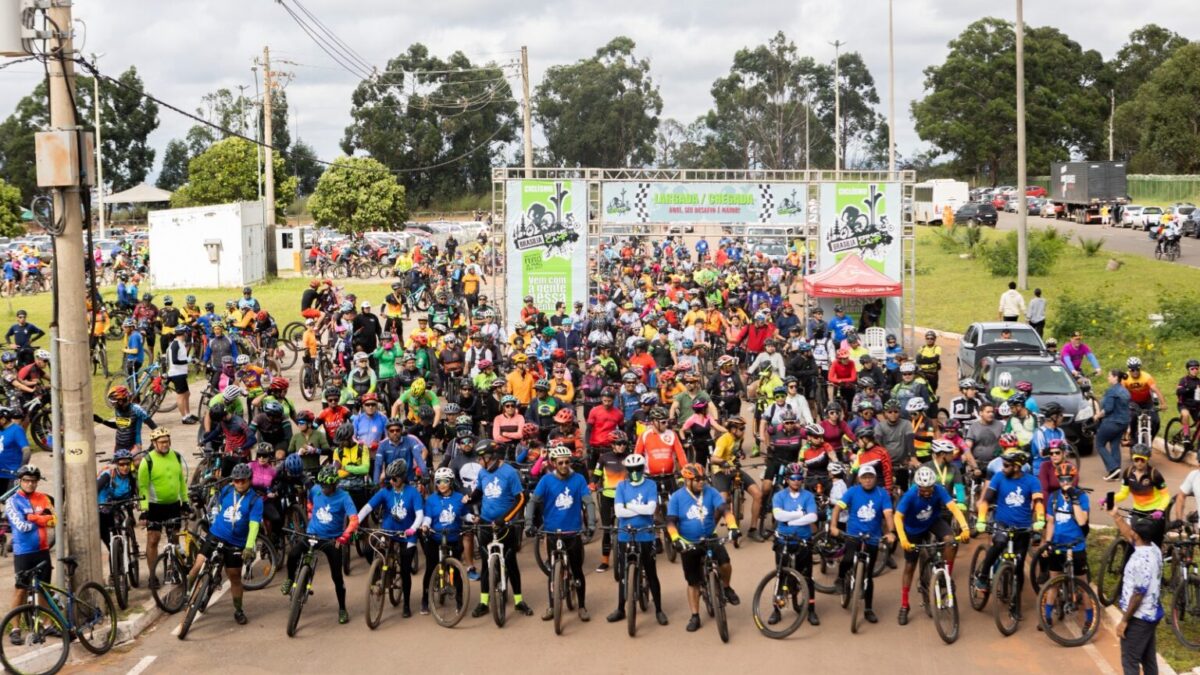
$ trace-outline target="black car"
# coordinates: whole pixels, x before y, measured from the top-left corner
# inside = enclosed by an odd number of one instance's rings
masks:
[[[971,202],[959,208],[955,215],[955,222],[973,225],[984,225],[996,227],[998,220],[998,213],[995,207],[991,203]]]

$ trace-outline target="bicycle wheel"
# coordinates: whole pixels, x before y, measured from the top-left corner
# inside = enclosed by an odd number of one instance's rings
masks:
[[[813,559],[813,582],[815,591],[824,594],[833,594],[837,591],[836,583],[842,548],[840,543],[831,539],[827,530],[821,530],[815,535],[811,546]]]
[[[242,583],[246,590],[259,590],[268,586],[274,578],[278,570],[276,550],[269,537],[262,535],[256,540],[254,549],[255,553],[254,560],[245,562],[242,569]]]
[[[555,635],[562,635],[562,622],[564,609],[565,597],[568,592],[566,588],[566,565],[560,554],[553,563],[551,577],[551,603]]]
[[[1029,556],[1029,563],[1028,578],[1035,593],[1039,592],[1042,586],[1048,578],[1049,573],[1047,556],[1054,551],[1050,541],[1046,541]]]
[[[82,646],[93,654],[100,655],[107,653],[116,642],[117,632],[117,611],[111,595],[97,582],[87,582],[74,595],[73,629]]]
[[[1015,607],[1019,602],[1019,598],[1015,597],[1016,593],[1015,566],[1009,562],[1003,562],[998,568],[992,581],[992,593],[997,601],[993,608],[995,624],[1002,635],[1009,636],[1016,632],[1018,625],[1018,621],[1015,615]]]
[[[1066,647],[1076,647],[1087,643],[1094,637],[1100,625],[1099,600],[1091,586],[1082,580],[1062,575],[1045,584],[1038,597],[1037,605],[1039,622],[1042,629],[1055,643]],[[1053,619],[1048,621],[1043,607],[1054,604]],[[1048,600],[1052,593],[1056,596],[1053,604]],[[1200,644],[1187,645],[1196,649]]]
[[[109,554],[110,580],[118,606],[123,610],[128,607],[129,581],[125,569],[124,569],[127,559],[123,537],[115,537],[110,541]]]
[[[784,567],[777,573],[773,572],[766,575],[759,583],[753,599],[752,610],[755,623],[759,630],[764,636],[775,639],[781,639],[789,636],[801,626],[808,613],[808,595],[806,582],[797,571],[789,567]],[[773,626],[770,621],[771,615],[777,612],[781,618]]]
[[[102,344],[96,348],[96,360],[104,377],[107,378],[111,376],[108,361],[107,348]],[[94,367],[93,374],[96,374]]]
[[[943,567],[934,573],[931,586],[929,591],[930,599],[934,606],[933,618],[938,634],[946,644],[953,644],[959,636],[959,617],[953,580]]]
[[[862,616],[863,594],[864,596],[863,584],[865,576],[865,563],[860,560],[855,563],[850,601],[851,623],[851,629],[852,633],[857,633],[859,629]]]
[[[179,612],[184,606],[187,600],[186,573],[176,554],[169,552],[158,558],[153,576],[157,577],[159,584],[158,588],[151,587],[151,591],[156,603],[165,613],[172,614]]]
[[[730,497],[730,508],[736,523],[737,523],[740,529],[741,521],[741,514],[743,505],[744,497],[741,489],[734,488]],[[740,548],[740,538],[733,540],[734,548]]]
[[[51,435],[52,426],[49,406],[43,406],[37,410],[34,414],[29,426],[30,438],[38,448],[44,451],[51,452],[53,449]]]
[[[4,640],[0,641],[0,659],[8,673],[47,674],[57,673],[65,663],[69,655],[70,631],[65,629],[52,612],[44,607],[25,603],[8,612],[0,622]]]
[[[155,411],[168,413],[176,410],[178,403],[173,386],[170,381],[164,377],[161,383],[162,390],[160,394],[156,394],[159,398],[159,403]]]
[[[506,619],[507,603],[507,589],[502,593],[495,592],[501,587],[501,578],[500,559],[497,557],[489,562],[489,578],[491,593],[489,601],[492,616],[495,623],[498,627],[503,628]]]
[[[470,587],[464,565],[456,559],[449,558],[439,562],[435,568],[429,585],[430,610],[436,622],[443,627],[450,628],[458,624],[467,612],[470,596]]]
[[[303,608],[310,592],[313,569],[309,564],[302,564],[291,590],[291,599],[286,630],[288,637],[294,637]]]
[[[198,613],[202,611],[207,603],[212,576],[212,574],[206,566],[194,583],[188,604],[187,611],[180,625],[177,636],[179,640],[185,639]]]
[[[887,564],[888,559],[895,553],[897,544],[895,541],[890,545],[886,544],[881,540],[874,562],[874,577],[882,576],[889,568]]]
[[[982,589],[976,587],[974,580],[979,578],[982,568],[982,564],[987,552],[987,547],[982,545],[977,547],[972,557],[970,569],[971,573],[968,581],[970,591],[969,593],[970,603],[973,609],[977,611],[982,611],[986,606],[990,597],[990,587]]]
[[[551,573],[551,564],[547,556],[547,540],[544,534],[537,534],[533,541],[535,562],[542,573],[549,577]]]
[[[385,577],[384,566],[384,561],[382,557],[377,557],[372,564],[369,571],[366,592],[366,605],[365,620],[369,629],[374,630],[380,623],[385,602],[386,594],[384,584]]]
[[[1129,545],[1122,537],[1116,537],[1109,545],[1102,559],[1098,577],[1096,581],[1098,597],[1102,605],[1108,606],[1114,603],[1120,595],[1123,569]]]
[[[1184,578],[1182,572],[1177,574],[1172,589],[1172,598],[1169,619],[1172,630],[1181,643],[1191,649],[1200,649],[1200,578]]]
[[[627,564],[624,577],[626,585],[625,608],[627,627],[627,632],[630,637],[635,637],[638,607],[638,601],[641,594],[640,568],[635,560]]]
[[[130,586],[134,588],[140,588],[140,570],[139,561],[140,555],[132,521],[132,516],[128,515],[125,516],[127,524],[125,530],[127,532],[126,539],[128,545],[127,552],[127,562],[125,566],[128,581]]]
[[[642,612],[648,612],[651,601],[651,593],[646,571],[644,567],[641,567],[637,585],[638,591],[638,606]]]
[[[715,612],[715,619],[717,626],[719,637],[723,643],[728,643],[729,639],[729,629],[727,620],[723,590],[719,574],[715,568],[709,571],[707,581],[708,589]]]
[[[918,577],[918,594],[927,617],[932,618],[933,614],[933,608],[930,602],[930,585],[932,582],[932,568],[927,553],[923,552],[919,556]]]
[[[315,399],[319,382],[316,371],[312,364],[305,363],[302,368],[301,372],[300,385],[301,394],[305,401],[311,402]]]
[[[1156,260],[1161,260],[1163,256],[1164,252],[1164,248],[1161,244],[1155,247],[1154,255]]]
[[[1163,433],[1164,445],[1164,452],[1169,459],[1174,462],[1181,462],[1184,458],[1191,444],[1189,438],[1182,432],[1182,421],[1177,417],[1170,420],[1167,424]]]

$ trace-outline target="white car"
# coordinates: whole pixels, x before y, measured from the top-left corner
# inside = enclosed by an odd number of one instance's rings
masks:
[[[1141,214],[1144,207],[1141,205],[1128,205],[1123,208],[1120,226],[1124,228],[1128,228],[1141,223]]]
[[[1141,211],[1138,217],[1134,222],[1143,230],[1148,231],[1153,227],[1157,226],[1160,222],[1164,211],[1161,207],[1153,206],[1146,206]]]

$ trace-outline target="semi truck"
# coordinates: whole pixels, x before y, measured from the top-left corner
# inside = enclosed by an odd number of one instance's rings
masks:
[[[1125,163],[1105,161],[1079,161],[1051,163],[1050,190],[1050,200],[1055,206],[1055,211],[1058,218],[1073,220],[1077,223],[1100,223],[1102,210],[1106,205],[1110,210],[1117,205],[1129,202]]]

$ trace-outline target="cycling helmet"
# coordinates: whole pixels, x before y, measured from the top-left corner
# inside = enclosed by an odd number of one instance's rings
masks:
[[[668,416],[666,411],[661,407],[654,407],[649,413],[649,418],[654,421],[666,420]]]
[[[836,357],[840,359],[844,359],[849,358],[850,354],[850,350],[844,347],[841,347],[836,352]],[[903,366],[901,366],[901,372],[903,372]]]
[[[575,421],[575,417],[574,410],[570,408],[562,408],[554,415],[554,421],[561,424],[572,423]]]
[[[149,302],[153,300],[153,294],[148,293],[144,293],[142,297],[142,301]]]
[[[284,413],[284,408],[279,402],[275,401],[268,401],[262,405],[262,412],[270,417],[277,418],[281,418]]]
[[[449,403],[444,406],[443,411],[446,418],[455,418],[462,412],[461,407],[456,403]]]
[[[790,409],[785,409],[780,415],[782,422],[786,423],[789,422],[797,422],[797,417],[796,412]]]
[[[473,429],[471,424],[456,424],[455,433],[455,437],[458,439],[465,439],[471,437],[473,434]]]
[[[236,302],[233,300],[227,300],[225,303],[225,307],[228,309],[232,309],[236,306]]]
[[[107,398],[108,402],[113,405],[122,404],[128,402],[130,398],[130,392],[126,386],[118,385],[112,388],[108,393]]]
[[[517,405],[518,401],[516,397],[512,395],[506,395],[501,398],[500,402],[502,406],[511,405]]]
[[[1062,406],[1056,402],[1051,402],[1041,407],[1040,412],[1045,417],[1050,417],[1063,414],[1064,411]]]
[[[1007,399],[1007,403],[1011,406],[1023,406],[1027,403],[1027,398],[1025,394],[1018,392]]]
[[[539,427],[535,424],[527,422],[521,428],[522,437],[526,439],[533,439],[538,437],[540,432]]]
[[[1200,367],[1200,360],[1194,359],[1189,359],[1186,364],[1187,369],[1193,368]]]
[[[325,464],[319,471],[316,478],[316,482],[321,485],[336,485],[339,481],[338,471],[333,464]]]
[[[487,439],[482,439],[476,443],[474,449],[476,453],[485,456],[502,456],[504,453],[504,447]]]
[[[551,461],[571,457],[571,453],[570,449],[562,445],[557,445],[550,448],[548,455]]]
[[[523,297],[523,302],[527,303],[531,303],[535,301],[532,295],[527,295]]]
[[[1137,443],[1132,446],[1130,452],[1131,457],[1138,457],[1149,458],[1152,453],[1151,447],[1145,444]]]
[[[799,480],[803,479],[805,472],[804,466],[796,461],[787,465],[783,474],[790,479]]]
[[[115,451],[113,455],[113,462],[115,463],[124,460],[132,460],[133,456],[131,450],[122,448]]]
[[[534,385],[534,389],[538,391],[549,391],[549,381],[544,378],[537,380]]]
[[[1073,483],[1077,481],[1078,475],[1078,470],[1075,465],[1069,462],[1061,462],[1056,469],[1056,474],[1059,481],[1061,483],[1067,480],[1071,481]]]
[[[250,480],[252,476],[252,470],[248,463],[239,463],[231,469],[230,478],[235,481],[242,480]]]
[[[134,328],[135,324],[134,320],[131,318],[126,318],[122,323],[122,328]]]
[[[694,348],[694,341],[686,338],[681,341],[681,345],[683,349],[690,349]]]
[[[779,386],[774,388],[773,393],[772,391],[774,397],[783,396],[787,396],[787,390],[786,386]]]
[[[386,467],[386,475],[388,479],[397,478],[406,478],[408,471],[408,464],[406,460],[402,458],[398,458],[389,463]]]
[[[1140,369],[1142,364],[1141,359],[1135,356],[1132,356],[1127,359],[1126,365],[1128,369]]]
[[[810,437],[822,437],[824,433],[823,427],[819,424],[815,423],[808,423],[803,429],[806,435]]]
[[[874,388],[876,385],[874,378],[868,376],[864,376],[857,379],[857,385],[861,388]]]
[[[917,396],[909,399],[905,405],[905,411],[911,413],[917,413],[924,412],[927,407],[926,401],[922,398]]]
[[[935,439],[931,444],[931,449],[933,453],[954,453],[957,449],[955,445],[951,442],[943,439]]]
[[[42,475],[40,469],[33,465],[27,464],[19,468],[16,473],[17,478],[20,479],[27,477],[32,477],[37,480],[42,480]]]
[[[224,405],[220,403],[216,403],[211,406],[208,413],[210,418],[213,422],[219,422],[224,419],[226,413],[226,409]],[[159,427],[161,430],[163,427]],[[153,438],[153,431],[152,436]]]
[[[343,423],[337,427],[337,430],[335,431],[333,440],[340,446],[346,446],[352,444],[354,441],[354,430],[352,425]]]
[[[221,359],[221,367],[224,368],[233,366],[233,357],[230,355],[224,355]]]
[[[453,482],[455,477],[454,472],[450,467],[440,467],[434,473],[434,479],[435,483],[449,482]]]
[[[828,415],[835,412],[840,413],[844,410],[840,402],[836,400],[832,401],[828,402],[824,410],[824,414]]]
[[[874,440],[876,433],[876,429],[874,425],[869,426],[864,426],[858,429],[855,435],[859,439],[869,439]]]
[[[1020,447],[1020,442],[1016,435],[1011,433],[1004,433],[999,437],[998,442],[999,447],[1003,449],[1008,449]]]
[[[215,308],[215,304],[212,302],[206,302],[204,306],[204,310],[211,312],[216,309]]]
[[[978,385],[973,378],[965,378],[960,380],[958,385],[961,390],[970,389],[978,389]]]
[[[1020,392],[1027,394],[1031,394],[1033,390],[1033,386],[1031,382],[1024,380],[1016,382],[1015,389]]]
[[[629,440],[626,434],[622,431],[618,429],[610,433],[610,444],[614,445],[621,444],[628,444]]]
[[[868,411],[874,411],[874,404],[871,400],[863,399],[858,404],[855,409],[861,413]]]
[[[899,372],[902,374],[915,374],[916,370],[916,364],[910,361],[907,361],[899,365]]]
[[[1012,375],[1008,372],[1003,372],[997,377],[996,384],[1002,389],[1008,389],[1012,387]]]
[[[0,362],[7,363],[12,363],[17,361],[18,357],[16,353],[12,351],[4,351],[0,356]]]
[[[1008,463],[1022,465],[1026,463],[1027,459],[1025,453],[1019,450],[1011,449],[1002,453],[1001,456],[1002,461]]]
[[[334,386],[326,386],[323,391],[323,398],[327,399],[331,398],[340,399],[341,392],[340,389]]]
[[[173,300],[172,296],[168,295],[165,295],[162,301],[164,305],[171,305],[173,304]]]
[[[255,445],[255,457],[268,456],[274,456],[275,450],[273,446],[269,442],[261,441]]]
[[[283,464],[283,468],[287,475],[294,477],[301,475],[303,471],[303,461],[298,453],[291,453],[285,457]]]
[[[899,401],[894,398],[891,398],[883,404],[883,409],[885,412],[890,411],[900,411],[901,409]]]
[[[432,420],[435,416],[435,411],[430,405],[421,405],[417,411],[417,416],[419,420],[424,421]]]
[[[151,432],[150,439],[152,442],[162,438],[170,439],[171,435],[169,430],[165,427],[159,426]]]
[[[700,479],[704,479],[705,475],[704,469],[700,464],[694,463],[684,464],[680,471],[681,477],[686,480]]]
[[[949,419],[943,426],[943,431],[946,433],[956,433],[960,431],[962,426],[961,420],[953,419]]]
[[[631,372],[625,372],[622,377],[622,381],[626,383],[635,383],[640,379],[635,373]]]
[[[606,387],[602,389],[600,396],[603,398],[615,398],[615,390],[611,387]]]
[[[244,395],[244,390],[239,385],[231,384],[226,386],[222,392],[222,396],[226,402],[231,402],[235,399]]]
[[[472,427],[474,423],[473,419],[470,415],[465,413],[461,413],[455,420],[456,426],[461,426]]]
[[[185,303],[189,305],[194,305],[196,302],[196,296],[190,294],[185,296]]]
[[[280,376],[277,376],[271,380],[267,390],[284,391],[288,389],[290,384],[288,379]]]
[[[240,367],[244,366],[249,365],[250,361],[250,357],[246,354],[239,354],[235,360],[235,364]]]
[[[652,392],[648,392],[641,395],[638,402],[642,405],[656,405],[658,402],[658,398],[656,394]]]
[[[251,294],[252,292],[252,288],[248,286],[244,286],[242,290],[243,294]]]
[[[646,461],[644,455],[633,453],[628,455],[623,459],[622,464],[627,471],[645,471]]]
[[[48,361],[51,357],[50,352],[44,349],[38,349],[34,355],[35,359]]]
[[[931,488],[937,483],[937,478],[933,469],[927,466],[921,466],[916,471],[913,478],[913,482],[920,488]]]
[[[493,365],[491,360],[487,359],[482,359],[477,362],[477,367],[481,370],[485,370],[489,368]]]
[[[937,335],[933,330],[930,330],[925,333],[925,338],[928,339],[936,339]]]

